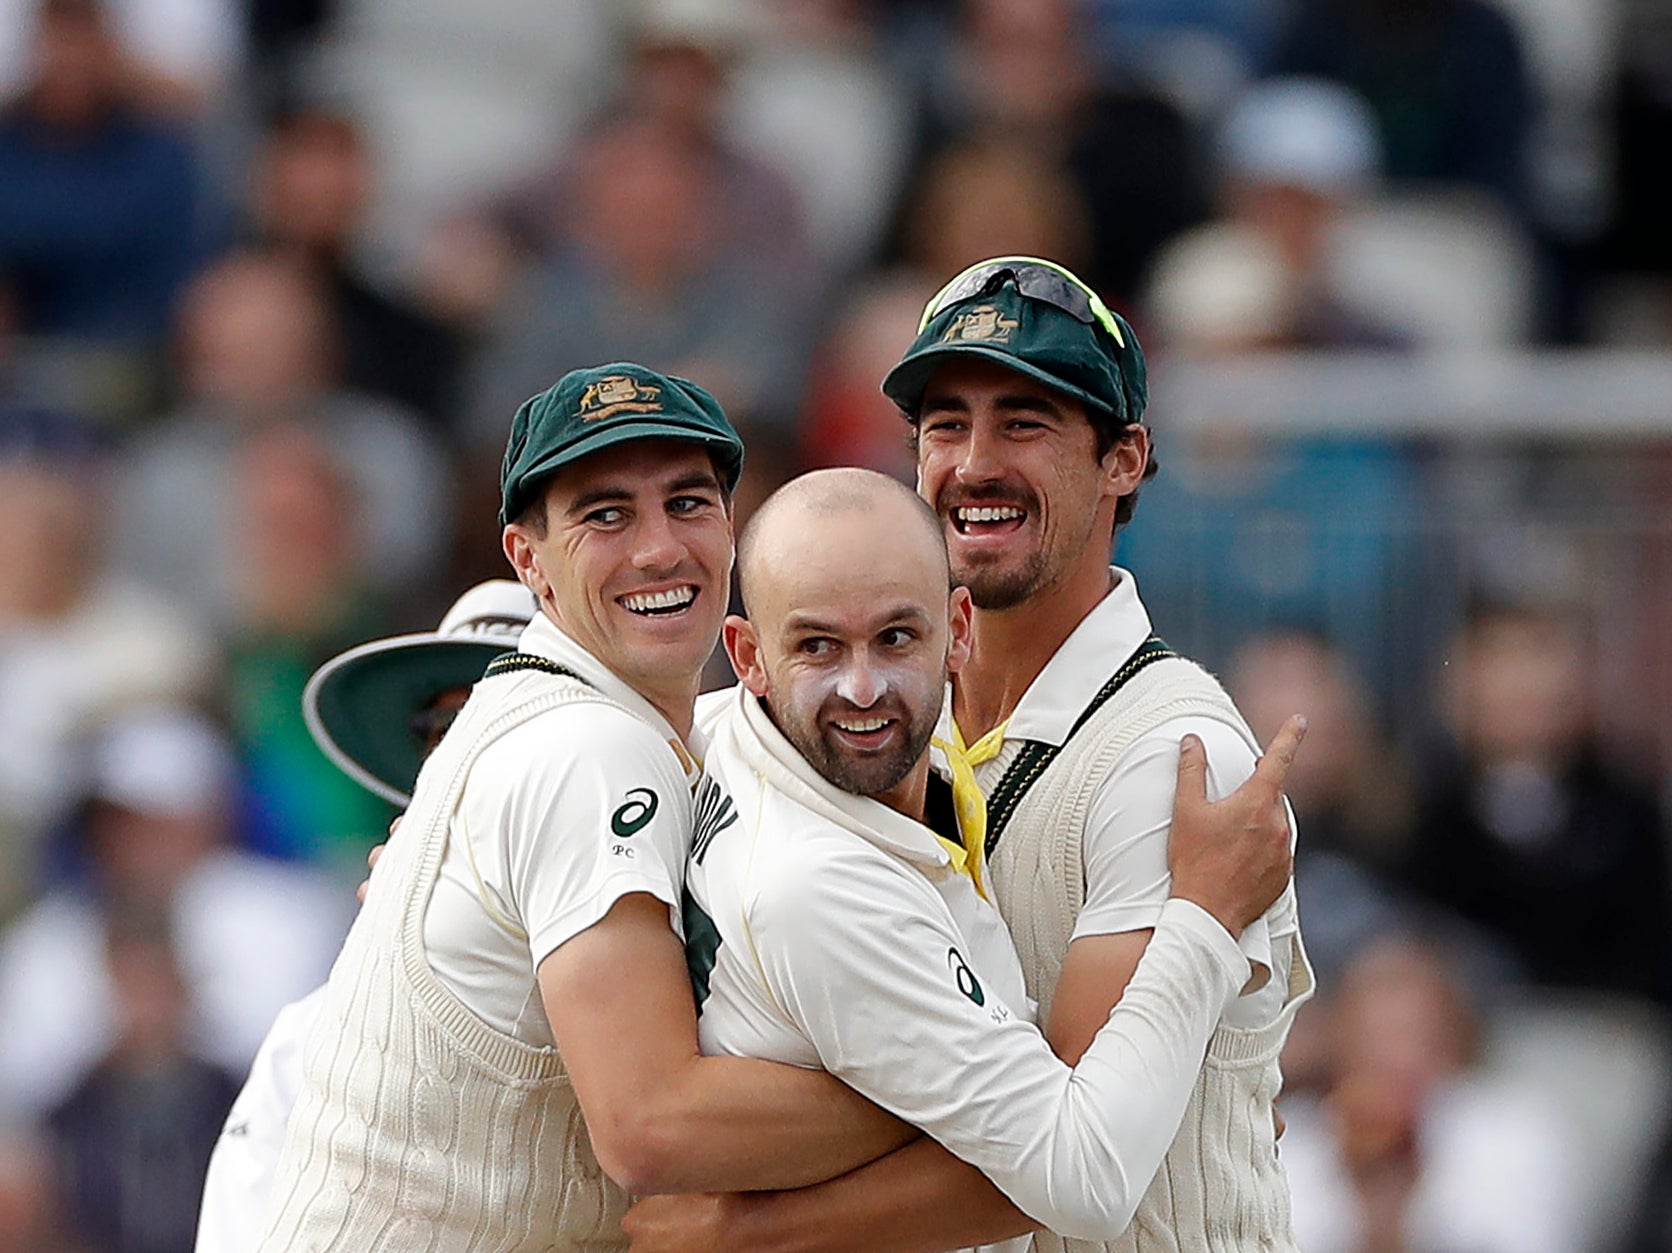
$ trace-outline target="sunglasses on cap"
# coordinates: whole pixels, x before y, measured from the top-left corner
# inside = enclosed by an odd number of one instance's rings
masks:
[[[1044,302],[1069,314],[1084,323],[1102,326],[1120,347],[1127,347],[1124,335],[1113,313],[1098,294],[1064,267],[1040,258],[1011,255],[978,262],[955,276],[926,305],[918,326],[918,334],[922,333],[936,316],[952,306],[993,291],[1007,278],[1014,281],[1021,295]]]

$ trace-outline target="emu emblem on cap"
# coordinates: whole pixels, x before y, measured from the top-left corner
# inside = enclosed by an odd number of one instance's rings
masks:
[[[655,413],[664,410],[659,397],[662,387],[641,382],[627,375],[608,375],[586,387],[578,403],[577,416],[586,421],[599,420],[621,413]]]
[[[991,340],[1007,344],[1011,333],[1018,325],[1017,319],[1005,317],[994,305],[979,305],[957,316],[942,337],[942,342]]]

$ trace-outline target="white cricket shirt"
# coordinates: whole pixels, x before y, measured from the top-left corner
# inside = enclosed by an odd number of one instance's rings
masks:
[[[700,1004],[699,1032],[704,1051],[758,1057],[824,1068],[986,1173],[1021,1209],[1055,1230],[1105,1239],[1123,1227],[1176,1131],[1209,1036],[1225,1004],[1248,977],[1248,965],[1226,931],[1193,904],[1169,904],[1139,975],[1076,1072],[1057,1059],[1031,1020],[1020,968],[997,910],[979,896],[928,829],[874,800],[841,792],[817,775],[779,733],[753,696],[739,688],[709,725],[704,778],[698,788],[686,906],[687,945]],[[997,1248],[1025,1250],[1026,1238]]]
[[[582,701],[544,712],[506,733],[481,753],[466,782],[424,924],[424,940],[430,965],[442,983],[487,1024],[532,1046],[555,1046],[535,977],[539,963],[562,943],[600,921],[621,896],[644,891],[667,903],[675,930],[690,829],[690,779],[674,748],[678,735],[652,705],[540,614],[520,637],[519,650],[566,666],[623,708]],[[474,690],[472,701],[495,687],[491,679]]]
[[[1207,762],[1206,788],[1210,801],[1223,799],[1250,777],[1257,761],[1247,742],[1228,724],[1206,716],[1171,719],[1133,745],[1092,798],[1081,839],[1087,898],[1075,924],[1073,938],[1153,928],[1172,890],[1166,855],[1176,789],[1179,744],[1186,733],[1202,740]],[[1113,587],[1067,638],[1023,695],[1006,726],[1005,737],[1062,745],[1092,696],[1153,631],[1132,573],[1112,566]],[[1292,882],[1271,909],[1242,932],[1240,947],[1250,962],[1273,974],[1227,1009],[1225,1023],[1245,1030],[1270,1025],[1282,1010],[1288,984],[1290,946],[1275,942],[1298,930],[1298,918]],[[950,700],[940,732],[949,735]]]

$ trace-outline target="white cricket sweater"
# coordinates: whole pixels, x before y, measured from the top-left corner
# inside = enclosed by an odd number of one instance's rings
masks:
[[[332,972],[321,1016],[305,1047],[306,1086],[291,1120],[265,1227],[262,1253],[494,1250],[498,1253],[616,1253],[628,1247],[618,1225],[629,1199],[598,1167],[563,1061],[552,1048],[535,1047],[488,1027],[439,982],[426,961],[423,943],[424,914],[441,862],[451,819],[474,761],[493,740],[543,711],[573,702],[615,703],[580,681],[536,671],[483,680],[421,776],[411,806],[378,866],[368,897]]]
[[[1277,1157],[1272,1107],[1282,1082],[1277,1061],[1296,1008],[1312,993],[1312,974],[1296,931],[1292,939],[1288,995],[1275,1021],[1251,1031],[1222,1024],[1214,1034],[1180,1129],[1124,1236],[1108,1244],[1039,1234],[1034,1246],[1043,1253],[1297,1253],[1290,1229],[1288,1187]],[[1128,749],[1173,718],[1201,716],[1227,723],[1259,751],[1253,735],[1217,681],[1194,663],[1172,657],[1152,663],[1125,684],[1073,736],[1020,800],[1000,836],[989,865],[996,898],[1009,927],[1044,1023],[1086,892],[1082,839],[1090,801]],[[977,769],[977,783],[990,795],[1023,746],[1018,739]]]

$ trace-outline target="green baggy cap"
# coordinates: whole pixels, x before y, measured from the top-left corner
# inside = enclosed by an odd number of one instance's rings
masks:
[[[1023,295],[1008,278],[995,289],[944,308],[930,320],[883,382],[882,391],[909,415],[917,413],[929,379],[937,368],[957,355],[986,358],[1073,397],[1123,425],[1140,421],[1147,403],[1147,377],[1143,353],[1128,323],[1114,315],[1125,342],[1121,345],[1100,326],[1085,322],[1046,301]]]
[[[727,491],[734,488],[742,470],[743,443],[713,396],[695,383],[632,363],[613,363],[569,372],[548,390],[524,402],[514,417],[502,466],[500,522],[507,525],[534,500],[539,482],[567,463],[623,442],[656,438],[694,441],[706,445],[713,452]]]

